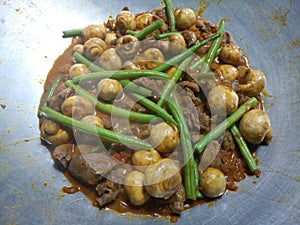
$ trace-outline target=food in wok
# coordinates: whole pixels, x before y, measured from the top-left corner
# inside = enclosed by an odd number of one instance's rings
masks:
[[[189,8],[173,8],[170,1],[166,0],[162,6],[152,10],[135,14],[125,6],[116,17],[110,16],[104,23],[87,25],[86,28],[63,31],[63,38],[72,37],[72,44],[56,61],[47,78],[38,113],[42,140],[49,150],[58,168],[63,171],[73,184],[71,188],[64,187],[65,192],[83,191],[98,208],[107,207],[123,213],[157,216],[169,216],[174,218],[184,211],[197,205],[220,197],[228,190],[237,190],[236,182],[243,180],[247,175],[261,176],[255,153],[259,145],[269,143],[272,139],[272,128],[268,116],[264,110],[264,89],[267,81],[263,72],[250,66],[247,57],[235,43],[229,33],[224,30],[225,19],[217,25],[212,23]]]

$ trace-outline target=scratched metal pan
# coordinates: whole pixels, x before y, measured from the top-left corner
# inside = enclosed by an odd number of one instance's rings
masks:
[[[80,192],[72,195],[63,195],[61,188],[69,183],[60,172],[55,169],[47,149],[41,145],[36,114],[40,96],[43,90],[43,82],[54,61],[70,43],[70,39],[61,38],[62,30],[83,27],[91,23],[106,19],[110,14],[116,15],[124,6],[128,6],[135,13],[151,9],[159,5],[159,0],[113,0],[109,1],[99,0],[42,1],[34,0],[1,0],[0,14],[0,147],[0,224],[20,224],[24,225],[49,224],[168,224],[168,219],[145,219],[135,216],[124,216],[108,210],[100,211],[92,205]],[[270,145],[258,148],[259,163],[262,173],[260,178],[249,177],[238,184],[238,191],[227,193],[212,206],[202,205],[182,213],[177,224],[245,224],[300,224],[300,217],[300,128],[300,93],[299,89],[300,75],[300,0],[275,0],[271,1],[251,0],[238,1],[234,0],[190,1],[177,1],[173,4],[182,7],[206,7],[203,16],[216,23],[223,17],[227,18],[226,30],[230,31],[235,42],[248,54],[251,66],[265,72],[268,81],[266,90],[271,96],[266,98],[267,112],[270,116],[273,127],[274,139]]]

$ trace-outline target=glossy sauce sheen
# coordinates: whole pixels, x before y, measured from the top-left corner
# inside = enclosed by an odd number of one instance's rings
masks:
[[[116,200],[106,207],[110,209],[122,213],[138,215],[145,217],[168,217],[172,223],[177,221],[180,215],[172,214],[168,205],[159,203],[155,200],[151,200],[141,207],[138,207],[131,204],[124,194],[119,194]],[[240,181],[245,178],[245,173],[248,174],[246,163],[240,154],[236,154],[222,153],[225,155],[221,158],[225,160],[224,165],[229,173],[227,174],[227,190],[236,190],[237,188],[234,182]],[[71,44],[55,62],[47,77],[44,87],[44,93],[41,99],[41,102],[56,76],[61,73],[67,73],[69,67],[73,64],[72,49],[74,45],[80,43],[81,39],[73,39]],[[62,187],[62,191],[68,194],[73,194],[80,191],[96,206],[96,198],[95,187],[86,185],[86,184],[80,182],[73,177],[66,171],[64,173],[65,176],[71,184],[71,186],[66,186]],[[185,210],[196,206],[200,204],[211,202],[215,200],[205,198],[194,201],[187,201],[185,205]],[[240,169],[238,173],[230,173],[232,167],[239,167]],[[51,154],[54,147],[46,144]],[[110,117],[100,112],[97,112],[97,115],[102,115],[108,118]],[[61,82],[66,82],[63,78]]]

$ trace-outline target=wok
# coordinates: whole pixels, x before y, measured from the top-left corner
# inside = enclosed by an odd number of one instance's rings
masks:
[[[70,43],[70,39],[61,38],[62,30],[84,27],[90,23],[105,20],[109,14],[116,15],[124,6],[128,6],[134,12],[149,10],[159,5],[159,1],[125,0],[102,1],[104,0],[36,1],[6,0],[1,2],[0,9],[1,22],[0,61],[1,86],[0,91],[0,144],[0,224],[150,224],[165,224],[169,220],[158,218],[142,218],[135,216],[124,216],[108,210],[99,211],[80,192],[72,195],[64,195],[60,188],[70,184],[59,171],[55,169],[47,149],[41,145],[38,128],[37,109],[43,89],[43,82],[54,61]],[[238,184],[238,191],[227,193],[212,205],[204,204],[183,213],[177,224],[300,224],[300,143],[299,138],[300,118],[300,94],[299,90],[300,64],[300,1],[286,0],[263,1],[257,0],[238,1],[234,0],[213,1],[174,1],[174,5],[196,8],[200,5],[208,7],[202,15],[216,24],[223,17],[227,18],[226,30],[230,31],[235,41],[249,56],[250,65],[265,72],[267,76],[267,92],[270,96],[266,98],[267,112],[271,119],[274,136],[273,142],[267,146],[260,147],[258,151],[259,163],[262,173],[260,178],[248,177]]]

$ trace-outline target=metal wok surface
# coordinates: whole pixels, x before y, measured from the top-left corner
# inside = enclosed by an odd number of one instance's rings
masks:
[[[169,219],[146,219],[135,216],[124,216],[108,210],[98,211],[80,192],[72,195],[64,195],[60,188],[69,184],[62,173],[55,169],[47,149],[41,145],[36,114],[44,80],[54,61],[70,43],[70,39],[61,38],[62,30],[81,27],[107,18],[109,14],[115,15],[126,5],[135,13],[151,9],[159,5],[159,1],[133,0],[119,0],[105,1],[101,0],[37,1],[5,0],[0,3],[0,105],[0,224],[134,224],[167,224]],[[273,126],[274,140],[270,145],[262,147],[258,150],[262,174],[260,178],[250,177],[239,183],[237,192],[227,193],[211,206],[205,204],[184,212],[179,219],[178,224],[300,224],[300,143],[299,138],[300,118],[300,94],[299,90],[300,74],[300,1],[286,0],[265,1],[255,0],[240,1],[232,0],[211,1],[174,1],[174,5],[197,8],[197,5],[208,6],[203,15],[216,24],[223,17],[228,19],[225,29],[230,31],[235,41],[248,55],[251,66],[265,72],[267,76],[267,91],[271,96],[266,99],[267,110]]]

